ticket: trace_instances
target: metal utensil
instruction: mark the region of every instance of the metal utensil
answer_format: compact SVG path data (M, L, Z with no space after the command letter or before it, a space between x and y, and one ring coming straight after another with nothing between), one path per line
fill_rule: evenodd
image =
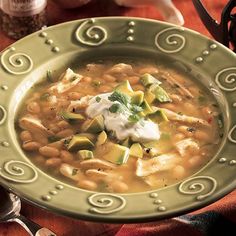
M37 224L31 221L20 214L21 206L21 202L19 197L7 191L2 187L0 185L0 222L16 222L23 226L24 228L30 235L35 236L55 236L57 235L48 229L44 228Z

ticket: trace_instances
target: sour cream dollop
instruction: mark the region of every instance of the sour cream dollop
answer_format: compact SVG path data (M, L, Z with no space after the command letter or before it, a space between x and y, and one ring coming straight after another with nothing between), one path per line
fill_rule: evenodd
M141 119L141 120L135 123L130 123L129 117L132 113L127 110L123 112L119 112L115 113L110 112L109 109L112 105L120 102L116 101L111 101L107 98L112 94L110 93L104 93L94 97L89 100L89 104L86 110L86 114L91 118L93 118L99 115L103 115L104 119L104 123L106 130L111 131L115 134L116 138L120 140L123 140L129 137L134 141L141 142L155 141L160 139L160 133L158 125L150 120ZM95 98L99 97L99 101Z

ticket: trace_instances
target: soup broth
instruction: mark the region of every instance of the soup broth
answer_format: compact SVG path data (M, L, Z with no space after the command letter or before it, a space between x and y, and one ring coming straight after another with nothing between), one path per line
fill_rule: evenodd
M165 187L181 180L191 175L200 169L214 156L220 141L220 130L221 126L220 113L215 100L200 86L179 70L149 61L128 61L122 58L117 61L108 59L86 64L75 70L68 69L57 79L49 69L46 73L45 81L39 84L26 98L17 119L17 129L22 148L31 161L48 173L80 188L96 191L109 192L138 192Z

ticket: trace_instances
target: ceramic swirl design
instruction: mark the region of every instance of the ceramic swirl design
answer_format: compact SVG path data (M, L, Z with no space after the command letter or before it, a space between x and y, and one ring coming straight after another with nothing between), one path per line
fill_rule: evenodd
M122 197L118 195L114 194L104 193L98 193L91 195L88 199L89 205L90 203L93 207L89 209L91 213L104 214L102 215L111 214L120 211L126 206L126 200Z
M75 33L76 40L83 44L89 46L98 46L104 43L107 39L107 30L102 27L97 25L93 25L95 24L95 19L88 19L90 20L86 20L80 24Z
M236 139L234 138L233 137L234 132L235 134L235 138L236 136L236 126L235 124L229 132L228 135L228 139L232 142L236 144Z
M182 50L185 47L186 41L185 37L183 35L179 34L185 31L184 30L183 28L171 27L172 28L167 28L161 31L156 35L155 40L155 44L158 49L165 53L169 53L169 54L178 52ZM180 33L174 33L175 31L180 32ZM165 40L162 39L165 38ZM163 44L164 43L166 44Z
M32 60L27 54L23 53L15 53L16 49L14 47L10 47L3 52L1 56L1 63L4 69L11 74L16 75L21 75L26 74L32 70L33 66L33 62Z
M236 67L232 67L224 69L217 73L216 78L215 76L215 81L219 88L225 91L231 92L236 90Z
M217 181L213 178L208 176L197 176L188 179L182 182L179 186L179 191L183 194L191 195L195 195L199 194L196 198L198 200L202 200L209 196L213 194L213 193L216 189L217 185ZM201 192L202 193L204 194L200 194Z
M38 173L37 172L30 164L20 161L14 160L12 160L5 163L4 164L3 168L0 167L0 176L5 179L16 183L31 183L35 181L38 177ZM27 173L26 170L26 169L28 169Z
M0 125L2 125L5 121L7 117L7 113L4 107L0 105Z

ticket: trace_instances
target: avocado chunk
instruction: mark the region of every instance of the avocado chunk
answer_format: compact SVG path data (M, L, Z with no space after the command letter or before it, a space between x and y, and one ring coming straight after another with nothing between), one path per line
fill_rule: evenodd
M165 122L165 121L169 121L166 115L162 109L159 109L157 110L153 113L149 114L149 118L154 121L158 123Z
M141 106L142 106L143 110L140 115L143 116L145 116L149 114L155 112L153 110L146 100L144 98L144 101Z
M143 74L140 78L142 84L146 87L151 86L149 85L155 84L160 85L161 83L160 81L150 74L148 73L144 73L146 74Z
M87 137L79 135L75 135L71 140L68 145L67 148L70 151L76 151L86 149L90 150L91 149L95 146L94 145Z
M138 143L134 143L130 148L130 153L129 153L130 155L138 158L142 158L143 156L143 151L142 146Z
M79 150L77 153L77 154L79 158L79 159L83 160L90 159L94 158L93 152L89 150Z
M145 91L144 98L150 105L156 98L154 94L152 93L150 89L146 90L148 91Z
M125 81L124 81L118 85L115 89L115 91L118 91L127 95L132 95L133 91L134 92L128 80L127 80Z
M102 115L99 115L97 116L83 126L83 130L87 132L96 133L98 133L104 130L105 126L104 128L104 119Z
M144 93L141 91L135 91L135 93L134 91L132 95L131 93L131 103L135 104L136 105L141 105L144 99Z
M75 120L80 121L85 120L85 117L83 115L75 113L64 111L63 111L59 114L61 115L63 119L70 120Z
M162 103L167 102L172 102L171 98L169 96L165 90L161 87L158 85L157 85L153 87L152 92L155 96L156 100L157 100Z
M106 142L107 138L107 135L105 131L103 131L98 135L96 144L97 146L102 145Z
M110 151L103 156L103 160L104 159L112 163L119 165L123 164L127 162L129 157L129 148L123 146L118 144L112 144L111 148L110 146Z
M130 138L126 138L122 143L122 146L129 147L130 147L131 143L131 142Z

